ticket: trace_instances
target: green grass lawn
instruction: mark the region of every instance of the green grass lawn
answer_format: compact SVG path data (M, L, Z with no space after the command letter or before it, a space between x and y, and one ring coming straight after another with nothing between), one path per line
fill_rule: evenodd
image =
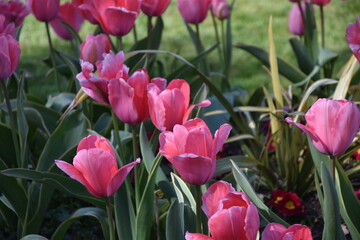
M293 36L288 32L287 23L288 14L292 5L288 0L236 0L233 11L232 20L232 30L233 44L242 43L254 45L266 49L268 48L267 32L269 16L273 15L273 31L278 56L296 65L288 39ZM20 39L22 54L20 66L26 68L32 77L29 82L29 90L43 98L54 90L55 83L52 78L44 78L48 68L40 61L48 56L48 46L45 28L45 24L38 21L30 14L25 20ZM355 0L345 2L338 0L334 0L325 8L326 26L326 47L340 54L340 60L337 69L346 61L350 54L345 37L345 30L348 24L353 23L360 12L360 1ZM163 39L160 49L175 52L188 59L195 57L195 50L176 5L176 1L172 1L170 6L163 16L165 26L163 34ZM233 60L231 68L231 81L234 86L243 88L247 90L252 90L262 85L268 85L270 81L268 74L262 67L261 63L249 54L239 49L233 48ZM211 18L209 14L207 20L200 25L200 31L205 47L209 47L216 42ZM59 38L52 32L55 48L73 54L70 43ZM137 35L141 38L146 36L146 27L147 17L142 13L136 23ZM86 22L81 29L80 36L85 39L86 34L94 32L96 27ZM124 37L125 51L134 43L134 38L132 33ZM219 60L216 50L209 56L211 65L216 68ZM316 15L319 21L319 10L316 6Z

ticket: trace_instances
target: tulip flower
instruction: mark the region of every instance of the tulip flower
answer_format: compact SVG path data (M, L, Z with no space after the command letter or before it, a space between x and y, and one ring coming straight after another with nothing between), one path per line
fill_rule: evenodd
M0 0L0 15L3 15L5 18L5 25L7 25L11 23L15 23L15 27L21 26L23 23L25 17L29 14L29 10L27 6L21 2L22 1L16 0L8 1Z
M310 229L306 226L298 224L291 225L288 229L282 225L278 223L271 223L267 225L262 234L262 240L313 240Z
M141 10L148 16L161 16L170 4L171 0L143 0L141 4Z
M296 193L288 191L276 190L272 192L272 198L268 203L269 205L274 206L278 209L278 211L285 215L289 216L298 215L305 215L305 207L302 201L297 195Z
M88 20L90 23L95 24L99 24L99 22L95 19L90 10L89 11L87 6L86 8L87 5L90 5L91 10L93 7L94 9L94 5L92 0L73 0L73 4L75 4L81 12L82 15L84 19ZM83 4L86 4L85 7L80 6Z
M298 127L309 136L315 148L321 153L335 156L344 153L351 144L357 132L360 125L360 112L355 103L345 100L318 99L305 115L307 126L293 122L291 118L286 118L286 122L287 122Z
M57 17L59 11L60 5L60 0L27 0L27 4L37 20L45 22L49 22L53 20Z
M19 44L16 40L15 38L8 34L1 34L0 37L0 81L4 80L11 76L16 69L17 65L18 65L19 59L21 52Z
M324 6L328 4L328 2L329 4L331 0L312 0L312 3L319 6Z
M126 165L118 169L115 155L109 142L105 138L94 135L90 135L80 141L77 149L77 153L73 161L73 165L61 160L55 160L56 165L69 176L84 185L91 194L97 197L105 197L113 195L121 185L130 171L136 164L140 163L140 159Z
M74 31L79 32L79 31L84 20L80 11L73 3L67 2L60 6L58 17L53 20L50 23L54 30L57 35L66 40L70 40L74 37L73 34L60 22L64 22L68 24L72 27Z
M121 1L115 0L100 1L96 0L92 0L92 4L86 3L79 6L79 7L92 14L94 18L101 26L104 31L112 35L117 36L123 36L129 33L133 27L140 10L141 0L125 0Z
M219 20L223 20L229 18L231 9L230 5L228 4L226 0L212 0L211 6L214 16L216 16Z
M190 184L199 185L206 183L212 179L216 168L216 155L219 151L227 138L231 130L231 126L228 124L224 124L216 131L214 140L207 125L202 119L197 118L186 121L183 125L176 124L174 127L172 132L168 131L162 132L159 137L160 148L159 152L168 159L182 178Z
M105 34L100 34L95 36L91 34L88 34L86 38L83 42L80 47L80 59L81 59L90 63L94 65L95 65L97 61L102 60L103 60L103 56L104 52L105 54L109 53L112 47L109 39L107 35Z
M244 192L236 192L229 183L222 181L218 181L212 185L202 197L203 203L202 207L208 218L208 224L211 237L196 233L186 233L185 240L255 240L256 238L260 223L259 215L256 207L248 198Z
M97 65L98 77L93 73L94 69L94 65L89 62L81 61L82 72L76 76L79 81L83 91L89 96L95 100L103 104L109 104L108 84L111 79L115 79L119 78L128 79L128 74L129 68L123 64L124 57L124 53L121 51L115 55L111 50L110 53L103 55L104 60L97 62L96 67Z
M355 23L348 25L347 29L346 30L346 36L347 42L350 48L354 55L360 63L360 16L358 16Z
M136 71L127 79L122 78L114 79L110 80L109 87L109 99L110 105L112 109L118 118L125 123L132 124L136 124L144 121L149 118L148 100L147 93L147 86L149 83L149 77L147 72L144 68Z
M15 30L16 32L15 25L15 24L11 22L11 23L6 24L6 20L4 15L0 15L0 34L8 34L14 36L15 36Z
M209 100L206 100L198 104L189 107L190 97L190 87L188 83L184 80L180 79L175 79L177 80L172 80L166 89L161 89L158 84L152 83L148 85L148 92L149 106L150 116L153 123L159 131L171 131L176 124L183 124L188 118L191 112L195 106L208 106L211 104ZM164 78L163 81L167 81Z
M206 17L211 4L211 0L178 0L177 5L181 15L185 21L185 22L194 24L198 24L202 22Z
M299 6L300 5L295 4L292 8L289 15L288 24L288 28L291 33L295 35L299 35L300 36L304 34L304 24ZM304 13L305 13L305 3L301 3L301 7Z

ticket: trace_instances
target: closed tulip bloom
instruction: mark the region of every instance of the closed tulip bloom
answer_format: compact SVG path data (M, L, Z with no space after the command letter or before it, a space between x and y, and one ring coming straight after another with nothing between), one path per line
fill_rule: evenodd
M229 18L231 9L230 5L228 4L226 0L212 0L212 4L211 5L214 16L216 16L219 20L223 20Z
M21 2L22 1L16 0L8 1L0 0L0 15L3 15L5 18L5 24L14 23L16 27L21 26L23 23L25 17L29 14L29 10L27 6Z
M114 79L110 80L109 87L109 99L110 105L112 109L116 115L122 122L130 124L136 124L144 121L149 118L148 100L147 93L147 86L149 83L149 77L147 72L144 68L136 71L127 79L122 78Z
M312 0L312 3L317 5L320 6L324 6L328 4L328 2L329 4L331 0Z
M59 10L60 4L60 0L27 0L27 4L37 20L45 22L49 22L53 20L57 17Z
M148 92L149 106L150 116L153 123L159 131L171 131L176 124L183 124L188 118L191 112L195 106L208 106L211 104L209 100L205 100L199 104L193 105L189 107L190 99L190 87L188 83L184 80L180 79L175 79L177 80L172 80L166 89L161 89L158 84L152 83L148 85ZM166 82L165 78L162 80Z
M80 59L81 59L90 63L94 65L95 65L97 61L102 60L103 60L103 56L104 52L105 54L109 53L112 47L109 39L107 35L105 34L100 34L95 36L91 34L88 34L86 38L83 42L80 47Z
M83 7L81 6L82 4L87 4L91 6L92 9L94 6L93 1L91 0L73 0L73 3L78 7L82 14L83 18L89 21L90 23L95 24L99 24L99 23L94 17L91 12L86 5Z
M117 36L123 36L129 33L133 27L136 19L139 13L140 9L141 0L111 0L103 1L93 0L91 5L87 3L80 5L80 8L84 9L90 12L96 20L101 26L104 31L112 35Z
M310 229L306 226L298 224L291 225L289 228L287 228L280 224L276 223L271 223L267 225L262 234L262 240L313 240Z
M59 15L52 21L50 23L54 30L57 35L62 38L66 40L70 40L74 37L72 33L61 23L62 21L70 25L74 30L74 31L79 32L79 31L84 20L80 11L73 3L67 2L60 6Z
M348 25L348 26L346 30L346 36L347 42L352 52L359 62L360 62L360 16L358 16L355 23Z
M102 55L104 59L102 61L98 61L96 65L97 67L98 77L94 73L94 65L89 62L81 61L82 72L76 76L79 81L83 91L89 96L95 100L103 104L109 104L108 84L111 79L116 79L121 78L128 79L128 74L129 68L123 63L124 57L124 53L121 51L115 55L111 50L110 53Z
M0 15L0 34L9 34L13 36L15 36L15 30L16 32L15 25L14 23L10 23L6 24L6 20L4 15Z
M94 135L90 135L82 140L79 144L76 155L73 161L73 165L61 160L55 160L55 162L58 167L72 178L84 185L91 194L97 197L105 197L113 195L121 185L130 171L136 164L140 163L140 159L126 165L118 169L115 155L109 142L105 138Z
M141 10L148 16L161 16L170 4L171 0L143 0L141 4Z
M318 99L305 115L307 126L293 122L291 118L286 118L286 122L287 122L298 127L309 136L313 144L318 151L324 154L337 155L344 153L351 144L357 132L360 125L360 112L355 103L345 100Z
M214 140L209 129L205 122L201 119L197 118L186 121L182 126L178 124L174 126L173 131L166 131L161 133L159 137L160 148L159 152L168 159L182 178L190 184L199 185L206 183L212 179L216 168L216 155L223 145L231 130L231 126L228 124L224 124L216 131Z
M211 0L178 0L177 5L181 15L185 21L185 22L195 24L201 23L206 17L211 4Z
M17 65L18 65L19 59L21 52L19 44L16 40L15 38L8 34L1 34L0 37L0 81L6 79L11 76L16 69Z
M290 12L288 22L288 28L289 30L292 34L301 36L304 35L304 25L299 5L295 4L294 4ZM305 4L303 3L301 3L301 9L302 7L304 14L305 12Z
M260 223L259 215L256 207L248 198L245 193L235 191L229 183L222 181L218 181L212 185L202 197L203 203L202 208L208 217L208 224L211 237L196 233L186 233L185 239L187 240L255 240L256 238Z

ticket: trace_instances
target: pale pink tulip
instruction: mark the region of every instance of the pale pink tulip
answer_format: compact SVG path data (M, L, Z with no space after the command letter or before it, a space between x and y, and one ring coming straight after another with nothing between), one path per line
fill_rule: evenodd
M347 42L352 52L359 62L360 62L360 16L358 16L355 23L348 25L348 26L346 30L346 36Z
M288 22L288 28L291 33L295 35L300 35L300 36L304 34L304 25L300 9L298 4L294 4L290 12ZM301 7L304 13L305 13L305 3L301 3Z
M105 138L94 135L90 135L82 140L79 144L76 155L73 161L73 165L61 160L55 160L56 165L69 176L84 185L90 193L97 197L105 197L113 195L121 185L130 171L136 164L140 163L140 159L126 165L118 169L115 155L109 142Z
M276 223L271 223L267 225L262 234L262 240L313 240L310 229L306 226L298 224L291 225L289 228L287 228L280 224Z
M107 35L105 34L100 34L95 36L91 34L88 34L86 38L83 42L80 47L80 59L81 59L90 63L94 65L95 65L97 61L102 60L103 60L103 56L104 52L105 54L109 53L112 47L109 39Z
M230 5L227 2L227 0L212 0L211 6L214 16L216 16L219 20L223 20L229 18L231 9Z
M124 53L121 51L115 55L111 50L110 53L103 55L103 60L97 62L96 67L97 65L98 76L93 74L94 70L94 66L89 62L81 61L82 72L76 76L79 81L83 91L89 96L95 100L103 104L109 104L108 84L111 79L117 79L121 78L126 79L128 78L128 74L129 68L123 64L124 57Z
M293 122L291 118L286 118L286 122L287 122L298 127L309 136L313 144L318 151L324 154L337 155L344 153L351 144L357 132L360 125L360 112L355 103L345 100L318 99L308 111L305 116L307 126Z
M209 230L211 234L211 237L200 234L186 233L186 240L230 240L255 240L256 238L260 223L259 215L256 207L248 198L244 192L236 192L229 183L222 181L218 181L212 185L203 196L203 204L202 208L209 218L208 222Z
M57 17L53 20L50 23L56 34L60 37L66 40L70 40L74 37L73 34L60 22L64 22L66 23L72 27L74 31L79 32L79 31L84 20L80 11L73 3L67 2L60 6L59 13Z
M190 87L188 83L184 80L180 79L175 79L177 80L172 80L166 89L161 89L158 84L153 83L149 84L148 88L149 110L151 119L156 128L162 131L171 131L176 124L183 124L188 118L190 114L194 107L199 106L208 106L211 104L209 100L206 100L198 104L189 107L190 97ZM164 78L163 81L167 81Z
M202 22L206 17L211 4L211 0L178 0L177 5L181 15L185 21L185 22L194 24L198 24Z
M16 68L18 64L21 52L19 44L13 36L8 34L0 34L0 81L6 79L11 76L16 69Z
M171 0L143 0L141 4L141 10L148 16L161 16L170 4Z
M37 20L45 22L49 22L53 20L57 17L59 10L60 4L60 0L27 0L27 4Z
M231 130L231 126L228 124L224 124L216 131L214 140L207 125L202 119L197 118L187 121L182 125L175 125L172 132L168 131L162 132L159 137L160 147L159 152L170 161L176 170L184 180L191 184L198 185L206 183L212 179L216 168L216 155L223 145Z

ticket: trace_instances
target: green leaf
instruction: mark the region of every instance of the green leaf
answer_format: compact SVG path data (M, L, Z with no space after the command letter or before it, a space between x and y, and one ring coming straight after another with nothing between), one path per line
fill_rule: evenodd
M250 168L255 167L258 165L254 161L245 156L241 155L237 155L239 156L232 156L217 160L216 163L216 168L214 176L218 176L228 172L230 172L232 171L231 164L231 160L236 163L239 168Z
M329 161L329 156L321 153L318 151L316 149L312 143L312 142L309 136L307 136L308 143L311 155L317 171L320 176L321 172L321 164L323 163L328 167L329 167L330 159Z
M24 86L24 77L20 78L20 82L17 95L17 119L18 131L20 146L20 156L21 162L22 163L18 164L18 167L24 168L28 167L28 163L27 154L28 148L27 139L29 130L28 123L27 123L24 111L24 98L25 98L23 90Z
M258 210L260 215L269 223L272 222L276 222L281 224L287 227L291 226L290 225L278 216L263 203L258 197L243 173L242 172L236 165L233 161L231 161L232 169L233 174L238 185L239 185L243 192L245 192L251 201L254 203Z
M131 199L131 197L126 184L123 184L119 189L114 196L115 208L115 217L116 227L118 234L118 238L120 239L124 239L133 240L135 235L135 214L133 205Z
M307 48L306 48L300 40L299 38L293 37L289 39L289 41L294 52L299 66L302 71L307 75L311 73L315 65L315 64L308 52Z
M321 178L323 185L324 196L323 215L324 221L323 240L338 240L345 239L341 226L340 219L340 214L339 203L335 187L332 179L331 179L329 171L325 164L321 162Z
M333 99L342 99L346 98L346 95L348 91L350 84L351 81L353 77L359 68L359 64L356 58L355 58L353 54L352 56L348 62L345 66L344 71L343 71L338 84L335 90L333 97Z
M184 222L183 207L183 203L180 203L178 199L173 199L173 200L168 211L167 217L166 220L166 239L170 240L183 240L184 238Z
M66 232L71 225L76 221L82 218L83 217L93 217L97 219L101 225L104 236L104 239L110 239L109 228L109 224L107 216L105 211L101 209L97 208L89 207L87 208L81 208L75 211L69 218L62 222L60 226L58 227L54 233L51 238L51 240L60 240L64 239Z
M10 126L0 123L0 143L1 141L0 148L0 159L1 159L5 162L8 167L15 167L17 166L16 162L16 158L14 145L13 143L11 130Z

